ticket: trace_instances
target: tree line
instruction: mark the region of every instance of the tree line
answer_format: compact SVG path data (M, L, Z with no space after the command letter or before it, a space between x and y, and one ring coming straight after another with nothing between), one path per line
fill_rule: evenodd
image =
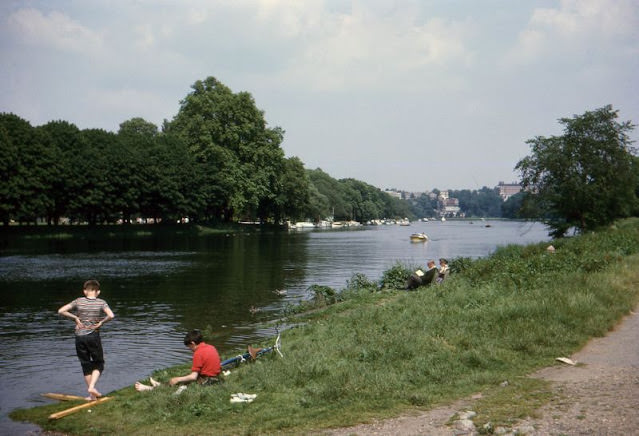
M308 170L298 157L286 158L281 147L285 132L279 127L270 127L249 92L233 92L213 76L195 82L172 120L165 120L161 128L141 118L135 118L122 122L116 133L98 129L81 129L66 121L54 121L36 127L13 113L0 113L0 219L5 226L13 222L59 224L63 218L72 223L129 223L140 217L171 223L187 218L196 223L251 221L280 224L287 221L335 219L365 222L373 219L431 217L437 215L437 199L428 195L402 200L354 178L335 179L320 169ZM552 236L562 236L572 229L581 232L608 224L617 218L638 215L639 166L629 133L636 127L629 121L617 122L618 112L608 106L558 121L564 126L564 135L548 137L539 136L530 140L531 154L518 162L515 168L520 172L523 192L502 202L496 188L449 191L449 197L458 198L461 211L467 216L541 219L550 227Z
M330 217L339 220L365 220L411 216L410 205L366 183L353 179L336 180L320 169L307 170L298 157L285 158L281 145L285 132L280 127L270 128L248 92L234 93L214 77L194 83L191 91L181 102L178 114L170 121L165 120L161 128L141 118L134 118L121 123L116 133L98 129L81 129L66 121L54 121L35 127L15 114L0 113L0 172L3 182L0 186L0 220L6 225L13 221L20 223L34 223L41 220L56 225L64 218L76 223L85 222L90 224L131 222L138 217L152 218L156 222L175 222L187 216L191 222L210 223L244 220L275 223L308 219L316 221Z

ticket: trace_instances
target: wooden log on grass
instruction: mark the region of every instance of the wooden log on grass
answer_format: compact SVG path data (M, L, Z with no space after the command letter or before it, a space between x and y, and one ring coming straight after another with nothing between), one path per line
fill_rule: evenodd
M102 397L94 401L90 401L68 409L49 415L49 420L58 419L67 416L76 412L93 406L107 401L112 399L114 397Z
M63 401L65 401L86 400L86 398L84 397L73 395L54 393L43 393L42 396L53 399Z

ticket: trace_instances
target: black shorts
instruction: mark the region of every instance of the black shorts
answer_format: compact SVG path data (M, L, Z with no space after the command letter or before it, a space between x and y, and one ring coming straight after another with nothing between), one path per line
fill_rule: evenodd
M103 350L100 336L98 331L95 331L87 335L76 336L75 338L76 352L81 364L84 375L90 375L95 369L103 373L104 367L104 363Z

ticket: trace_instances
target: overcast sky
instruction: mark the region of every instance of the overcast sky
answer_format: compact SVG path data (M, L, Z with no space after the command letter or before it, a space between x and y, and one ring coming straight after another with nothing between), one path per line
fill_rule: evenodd
M194 82L212 75L236 92L250 92L271 127L280 126L286 131L282 146L287 156L298 156L309 169L320 168L335 178L353 177L378 187L420 191L434 189L474 189L517 180L514 165L531 151L525 141L534 137L562 134L558 120L611 104L621 118L639 124L639 0L422 0L325 0L179 0L59 0L55 1L1 0L0 5L0 112L15 113L35 126L62 119L83 128L101 128L116 132L122 122L137 116L161 126L164 119L172 120Z

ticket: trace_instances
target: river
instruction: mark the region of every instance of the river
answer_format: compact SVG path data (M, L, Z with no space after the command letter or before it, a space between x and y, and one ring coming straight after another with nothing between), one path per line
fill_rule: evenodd
M234 355L249 344L275 335L274 329L258 327L261 322L278 317L288 305L310 297L308 287L315 283L342 289L354 273L362 273L372 280L380 280L382 272L399 261L407 265L425 265L427 259L486 256L502 245L535 243L549 240L545 227L538 223L499 221L448 221L415 222L408 226L376 226L334 230L262 231L194 237L118 239L62 239L32 242L3 248L0 259L0 434L26 434L36 428L28 424L13 422L7 416L12 409L37 406L50 401L39 395L45 392L85 395L85 388L74 347L73 323L57 314L57 309L81 295L82 282L91 277L101 281L102 296L111 306L117 318L101 329L107 367L98 385L103 394L121 388L148 376L155 369L190 361L190 351L181 345L184 333L193 328L207 328L216 334L207 340L217 347L223 358ZM411 243L408 236L414 232L424 232L430 237L427 243Z

